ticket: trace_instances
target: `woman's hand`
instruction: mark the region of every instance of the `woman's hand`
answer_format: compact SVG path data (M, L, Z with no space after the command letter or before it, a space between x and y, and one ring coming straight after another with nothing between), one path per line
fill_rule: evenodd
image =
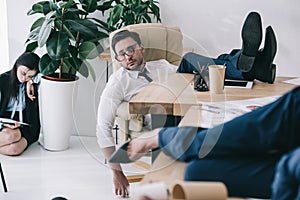
M32 101L36 98L34 92L34 88L32 80L28 81L27 80L26 91L27 95Z
M19 122L15 122L15 124L3 124L3 126L11 129L16 129L20 127L20 123Z

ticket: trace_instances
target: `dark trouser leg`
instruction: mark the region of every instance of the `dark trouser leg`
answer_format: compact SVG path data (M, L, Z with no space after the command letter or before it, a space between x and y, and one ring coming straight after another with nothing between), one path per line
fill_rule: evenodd
M278 164L276 170L274 181L272 185L272 200L283 200L296 199L300 199L300 147L299 147L294 150L284 155Z
M188 161L192 159L207 158L214 158L226 156L237 156L241 155L246 156L267 154L270 152L278 151L284 153L300 145L300 125L299 121L300 117L300 87L299 87L281 97L276 101L263 107L236 118L224 124L215 127L211 129L200 129L193 127L174 127L162 129L159 134L159 145L164 152L174 158L184 161Z
M221 55L216 59L211 58L207 57L194 53L189 53L185 54L177 70L178 73L193 73L193 71L200 71L200 67L205 66L217 64L218 65L222 65L226 64L227 68L226 69L226 78L229 79L244 79L242 72L237 69L237 61L239 57L241 52L238 50L234 50L229 54L223 54Z
M214 159L207 159L193 160L187 163L187 166L185 172L185 180L190 181L215 181L222 182L226 185L229 195L229 196L242 197L265 198L270 198L271 194L271 185L273 178L274 174L275 166L280 157L273 155L272 156L250 157L230 157Z

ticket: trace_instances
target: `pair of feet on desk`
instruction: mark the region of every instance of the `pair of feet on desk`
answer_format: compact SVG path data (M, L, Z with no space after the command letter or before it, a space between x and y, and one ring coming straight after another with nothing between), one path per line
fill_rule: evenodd
M158 134L160 130L161 129L155 129L139 137L132 140L130 140L121 145L120 148L115 151L112 155L109 160L109 162L114 163L128 163L133 162L139 159L149 152L149 150L155 149L159 147L158 140Z
M276 71L276 66L273 62L275 56L277 51L277 43L275 34L273 28L270 26L267 27L265 31L265 38L264 47L261 49L259 49L262 39L262 24L260 15L256 12L251 12L247 17L244 23L242 30L242 38L243 42L242 51L238 61L238 67L243 73L244 78L247 80L252 80L256 79L264 82L273 83L275 79Z

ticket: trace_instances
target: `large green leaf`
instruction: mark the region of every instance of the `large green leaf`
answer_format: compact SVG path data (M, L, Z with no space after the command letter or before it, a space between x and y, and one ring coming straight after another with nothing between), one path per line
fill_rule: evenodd
M95 32L95 34L93 38L84 36L81 37L82 41L86 42L87 41L95 43L97 43L101 40L108 38L108 34L101 32Z
M99 19L93 18L89 18L91 19L96 22L97 22L99 27L102 29L103 29L108 32L111 32L117 29L114 28L112 29L111 30L108 24L106 22Z
M52 29L54 19L50 17L54 14L55 14L55 11L53 11L47 14L43 23L39 31L39 35L38 40L39 47L43 47L47 41Z
M65 20L66 27L67 26L79 33L84 35L88 37L94 37L96 32L98 31L97 26L96 24L91 21L87 19L69 20Z
M79 68L79 73L83 76L87 78L90 74L91 76L93 81L97 80L96 79L96 74L92 66L89 62L85 61L83 61L83 62L80 69ZM85 71L86 70L88 71Z
M46 48L50 58L54 60L59 60L65 56L68 51L69 41L67 33L63 32L53 32L50 36L50 37L46 44Z
M37 19L32 25L30 29L30 31L31 31L37 28L38 27L42 26L43 22L44 24L45 18L46 17L41 17Z
M28 43L26 47L26 51L30 51L33 52L38 46L37 42L30 42L32 43Z
M89 68L87 66L88 62L82 62L82 65L81 63L79 70L78 68L78 72L84 77L87 78L89 75Z
M59 29L62 31L67 33L70 40L71 40L75 41L76 39L76 32L69 29L69 27L68 27L64 24L61 23L63 22L59 19L58 19L54 22L56 27L62 27L62 29Z
M73 1L75 0L68 0L68 2L62 2L60 5L61 8L63 8L67 10L72 7L73 7L77 6L74 4L77 4Z
M92 42L86 41L88 42L83 42L79 47L79 55L81 59L92 59L98 56L99 54L97 50L97 46Z
M108 18L108 21L110 26L114 26L121 18L123 11L123 7L120 5L115 5L117 6L113 7Z
M81 4L82 2L82 7L86 12L91 13L95 12L97 9L97 0L80 0Z
M51 59L48 54L44 54L41 58L39 64L39 69L42 74L47 75L54 73L58 68L60 63L60 61L56 61Z
M38 41L40 31L40 27L37 27L37 28L31 31L28 36L28 39L34 41Z
M43 13L43 8L44 4L49 4L49 2L47 1L42 1L40 2L39 2L35 4L33 4L31 8L27 13L27 15L32 15L38 13Z
M43 8L43 11L45 15L52 11L59 12L60 12L59 9L59 8L54 2L50 1L49 0L49 4L45 4Z
M160 11L159 7L154 3L156 3L154 0L154 2L150 4L150 9L153 13L153 15L157 18L157 22L160 22L161 20L160 15Z

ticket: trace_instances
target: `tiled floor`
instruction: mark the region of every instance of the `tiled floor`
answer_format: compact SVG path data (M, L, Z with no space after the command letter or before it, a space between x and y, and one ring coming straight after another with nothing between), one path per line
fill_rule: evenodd
M90 200L97 199L101 200L120 199L114 195L113 190L112 177L110 169L105 165L103 156L97 144L95 137L87 137L71 136L70 148L64 151L56 152L52 152L42 149L44 148L36 143L32 145L20 156L12 157L0 155L0 159L4 173L8 190L7 194L3 192L1 182L0 185L0 200L49 200L57 196L63 196L70 200ZM129 165L124 165L123 167L126 174L135 174L144 172ZM133 183L130 188L132 192L138 183Z

